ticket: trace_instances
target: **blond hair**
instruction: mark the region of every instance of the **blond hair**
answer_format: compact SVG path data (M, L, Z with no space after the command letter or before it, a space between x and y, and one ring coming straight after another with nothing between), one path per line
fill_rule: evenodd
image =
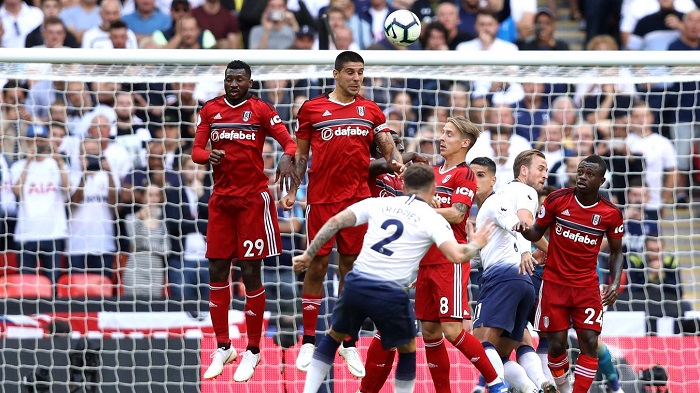
M481 132L479 128L473 123L464 116L457 116L453 117L448 117L447 120L448 123L452 123L460 132L463 138L469 139L470 143L469 148L473 147L475 143Z

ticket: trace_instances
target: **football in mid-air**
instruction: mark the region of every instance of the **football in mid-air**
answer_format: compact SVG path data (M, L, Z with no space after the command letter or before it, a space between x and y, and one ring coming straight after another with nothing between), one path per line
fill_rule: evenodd
M392 43L401 46L407 46L412 44L420 37L421 31L421 23L417 16L412 12L408 10L397 10L388 15L384 23L385 34L388 40Z

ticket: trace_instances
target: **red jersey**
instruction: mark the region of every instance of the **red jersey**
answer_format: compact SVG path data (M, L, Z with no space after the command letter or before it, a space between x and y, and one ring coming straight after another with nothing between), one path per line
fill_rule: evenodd
M476 191L476 178L473 172L465 162L451 168L444 172L441 172L441 166L434 166L436 181L436 197L440 200L442 208L446 208L458 203L463 203L467 206L467 210L471 209ZM452 264L443 254L436 245L433 245L419 264L423 266L441 264L445 263ZM467 213L463 221L458 224L451 224L456 240L460 243L467 244L467 232L466 227L469 214Z
M343 104L329 99L329 95L325 94L304 102L298 113L296 137L309 141L312 154L307 193L308 203L330 203L353 199L368 198L370 193L367 181L369 173L369 163L370 159L369 148L375 134L379 132L389 132L384 114L374 102L358 95L351 103Z
M286 154L295 155L296 145L273 106L253 96L235 106L228 103L222 95L207 102L199 112L192 156L194 162L204 164L208 162L210 152L205 150L207 143L211 141L211 148L226 151L219 165L213 166L214 187L213 194L239 197L257 194L268 189L268 176L264 173L263 148L265 138L269 135L279 142Z
M372 197L392 197L404 195L403 188L403 178L395 174L384 173L369 179L368 183L370 191Z
M609 238L622 238L624 233L623 217L618 208L611 202L604 198L590 206L582 206L576 198L574 188L564 188L551 193L545 200L537 216L537 225L550 228L549 249L546 267L544 271L543 279L557 283L577 287L599 286L597 271L597 259L601 246L602 240L605 235Z

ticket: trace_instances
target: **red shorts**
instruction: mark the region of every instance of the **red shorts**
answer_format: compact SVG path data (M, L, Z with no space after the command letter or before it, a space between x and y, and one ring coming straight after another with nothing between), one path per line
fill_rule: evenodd
M232 197L217 195L212 195L209 202L209 220L206 239L207 243L206 257L212 259L258 260L271 256L279 255L281 251L281 240L276 209L273 196L267 190L258 194L245 197Z
M469 263L461 264L446 263L434 265L420 266L418 272L415 297L415 312L417 319L424 321L444 321L470 319L467 285L468 285L470 267Z
M333 246L337 241L338 253L345 255L358 255L361 251L364 238L367 228L367 224L359 226L346 228L342 229L324 245L320 249L316 255L321 256L329 255L332 250ZM351 200L332 203L307 205L307 221L307 233L309 242L313 240L323 225L332 217L354 203L363 199L353 199Z
M567 330L572 326L577 330L592 330L600 333L602 329L603 317L603 309L600 291L599 287L573 287L548 281L543 281L535 317L535 330L546 332L554 332Z

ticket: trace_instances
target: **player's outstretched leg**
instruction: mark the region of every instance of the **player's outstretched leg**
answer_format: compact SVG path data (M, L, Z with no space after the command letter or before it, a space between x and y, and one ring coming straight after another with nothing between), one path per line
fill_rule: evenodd
M412 339L410 342L399 346L396 350L399 352L395 380L395 393L412 393L414 390L416 374L416 350L415 339Z
M323 256L316 256L311 262L304 278L302 293L302 311L303 333L302 346L296 360L296 367L301 371L307 371L314 352L316 340L316 329L323 291L323 284L326 274L330 257L330 254Z
M266 298L266 292L261 280L261 260L253 261L240 261L243 281L246 288L246 298L244 310L246 321L248 344L238 368L234 374L234 381L239 382L244 382L252 378L254 371L261 359L260 347Z
M573 393L587 393L592 384L598 369L597 349L598 345L598 332L592 330L582 329L577 329L577 335L579 342L580 353L578 357L574 373L575 376L574 381Z
M231 297L229 278L230 264L230 260L210 259L209 264L209 270L211 279L210 284L210 295L209 308L217 343L217 350L211 355L212 359L212 363L206 371L204 375L204 379L212 379L218 377L223 371L223 367L227 364L235 360L237 356L237 352L231 345L229 336L228 315L230 305Z
M358 378L364 378L366 375L364 364L356 347L357 339L350 335L343 341L342 346L339 350L339 354L346 362L349 372L354 376ZM345 275L352 269L354 262L357 258L357 255L339 254L339 258L338 265L340 278L339 283L339 292L342 292L344 284Z
M313 353L309 366L307 368L307 373L303 393L316 393L332 367L340 342L335 340L332 336L332 329L320 342L318 346Z
M502 358L504 369L504 376L506 381L515 389L520 392L533 393L539 393L540 390L530 378L522 366L516 362L511 361L507 358Z
M450 372L450 362L446 347L443 338L441 337L437 339L427 338L424 333L424 342L426 359L436 393L451 393L449 376Z
M535 383L535 385L541 388L544 393L556 393L556 385L545 376L540 360L532 346L523 344L516 351L516 356L517 362L524 370L531 381Z
M375 393L379 392L385 383L391 371L396 353L396 349L384 350L382 346L380 332L378 332L374 335L367 352L367 357L365 363L366 374L361 383L360 388L360 393Z
M607 381L608 385L608 390L612 393L624 393L620 386L619 375L613 363L611 354L605 343L599 338L597 351L598 357L598 366L601 372Z

